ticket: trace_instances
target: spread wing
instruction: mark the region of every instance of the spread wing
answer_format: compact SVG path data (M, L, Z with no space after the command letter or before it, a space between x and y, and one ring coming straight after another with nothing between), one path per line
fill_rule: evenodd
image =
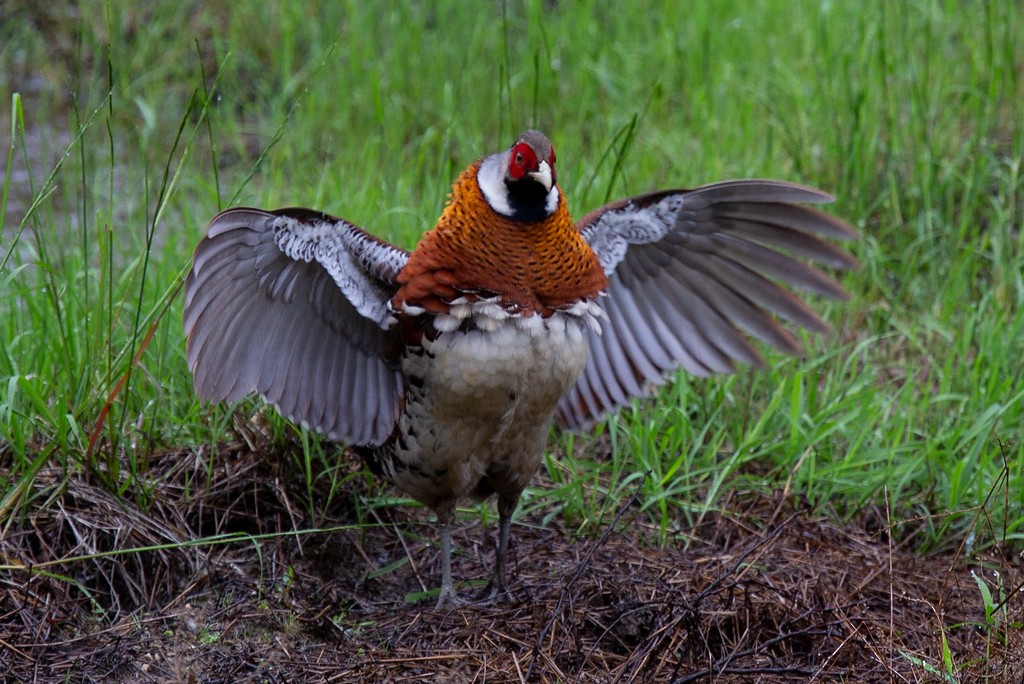
M619 201L591 212L577 224L609 277L607 296L601 301L607 316L599 333L589 331L590 356L580 380L558 406L558 421L570 429L584 426L647 392L679 367L697 376L734 372L736 361L761 366L763 359L747 337L753 337L787 354L801 354L802 346L779 320L816 332L828 332L829 326L786 286L837 299L847 297L841 286L810 262L841 270L857 268L856 258L822 238L849 240L858 236L845 222L798 203L825 204L834 198L816 189L778 181L745 180L718 183L691 190L662 191Z
M398 415L402 379L396 364L399 340L386 304L397 288L395 278L408 259L408 252L379 240L348 222L305 209L284 209L271 212L238 207L216 215L195 252L185 286L184 326L187 337L187 357L199 397L209 401L233 401L255 391L287 417L331 438L359 445L380 444L391 432Z

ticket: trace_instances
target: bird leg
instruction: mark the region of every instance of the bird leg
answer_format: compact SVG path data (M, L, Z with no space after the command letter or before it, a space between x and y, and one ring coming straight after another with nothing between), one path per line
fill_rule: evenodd
M499 533L494 572L485 592L485 597L489 600L507 600L509 596L506 580L507 568L507 554L510 531L511 520L518 501L518 496L512 497L499 496L498 502L499 522Z
M438 521L440 525L441 559L442 580L436 607L437 609L454 607L464 603L458 596L455 591L452 578L451 565L452 544L451 539L451 522L454 511L454 504L437 510Z

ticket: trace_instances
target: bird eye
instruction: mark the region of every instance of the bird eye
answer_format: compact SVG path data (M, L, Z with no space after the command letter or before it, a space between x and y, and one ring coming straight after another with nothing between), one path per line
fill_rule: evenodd
M523 177L527 171L536 167L537 163L536 156L532 148L527 143L518 143L514 149L511 161L509 167L509 174L513 179L517 180Z

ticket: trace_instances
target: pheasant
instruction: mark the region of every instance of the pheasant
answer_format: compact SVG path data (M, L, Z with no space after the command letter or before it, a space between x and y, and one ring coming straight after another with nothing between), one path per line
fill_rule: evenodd
M580 430L652 390L680 368L696 376L734 372L736 363L764 365L751 337L787 354L802 354L802 345L781 321L823 334L829 325L783 285L836 299L847 297L843 287L810 262L842 271L857 267L855 257L826 239L849 240L858 235L844 222L801 204L825 204L834 198L816 189L774 180L741 180L645 194L606 204L573 223L557 181L555 150L545 134L528 129L507 149L475 161L457 178L440 219L411 253L381 240L345 220L307 209L230 208L216 216L196 250L186 282L184 313L188 361L199 397L209 401L235 401L254 391L286 417L329 438L351 444L372 471L434 511L440 526L441 582L437 606L460 603L452 581L450 527L458 501L497 496L499 535L489 597L507 596L506 569L511 520L521 494L538 469L552 421L569 430Z

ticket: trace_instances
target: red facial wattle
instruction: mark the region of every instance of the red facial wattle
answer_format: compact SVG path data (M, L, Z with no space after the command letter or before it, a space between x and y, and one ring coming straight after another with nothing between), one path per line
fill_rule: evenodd
M519 180L527 173L537 168L537 160L536 155L531 146L526 143L520 142L513 148L511 160L509 166L509 175L515 180Z

